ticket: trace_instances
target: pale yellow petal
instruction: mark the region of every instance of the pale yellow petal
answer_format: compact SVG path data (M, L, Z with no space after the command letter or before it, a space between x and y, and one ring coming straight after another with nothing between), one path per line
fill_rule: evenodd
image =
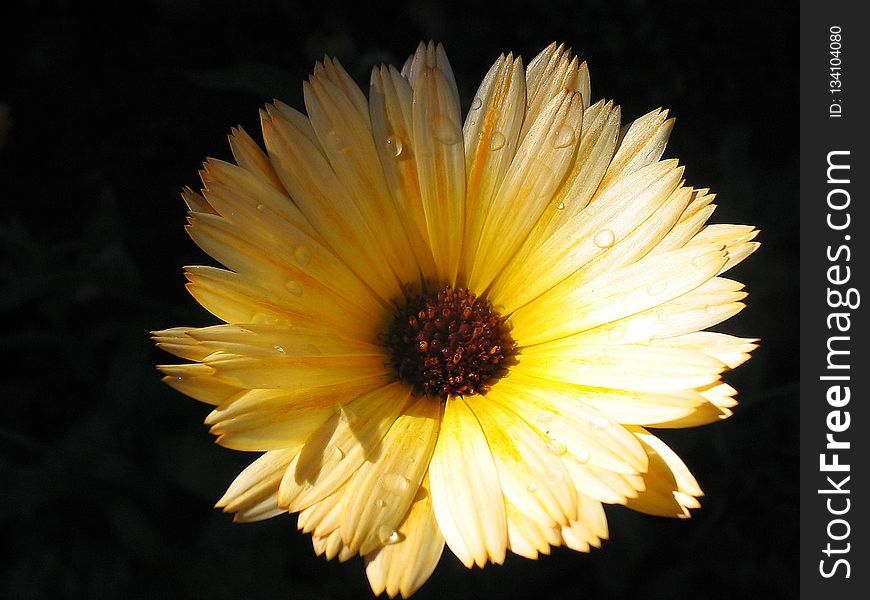
M413 89L412 129L417 171L428 233L436 268L436 285L455 284L461 254L465 215L465 154L460 123L460 110L450 68L441 50L431 43L427 46L418 48L409 78Z
M366 566L366 573L373 591L377 595L386 592L391 598L399 594L406 599L424 584L437 566L444 548L444 539L440 531L433 512L428 475L423 480L416 497L404 521L388 543L376 551L365 556Z
M563 337L634 315L677 298L698 287L713 277L727 260L723 248L714 244L684 248L645 258L631 265L602 275L591 281L579 284L571 276L528 305L517 310L511 317L514 337L529 345Z
M407 238L404 226L389 191L373 137L368 104L360 90L336 61L327 59L322 70L316 70L303 89L306 106L312 125L340 185L353 201L366 228L371 231L386 262L402 283L419 285L420 272Z
M451 397L447 399L441 430L430 467L431 494L435 516L448 546L468 568L475 564L481 567L489 561L500 564L504 561L507 544L507 530L504 501L495 465L484 434L476 418L464 399Z
M632 429L645 448L650 458L650 469L643 475L646 487L637 497L629 500L627 506L632 509L649 514L684 518L690 516L688 508L697 508L699 505L696 498L704 495L697 482L683 461L660 439L638 427Z
M364 281L385 300L399 298L402 294L399 282L386 261L378 241L368 227L364 217L351 195L346 191L317 145L313 143L302 130L275 109L267 109L269 118L263 121L264 136L271 160L282 182L303 214L332 250Z
M618 147L609 167L601 182L601 189L605 189L647 165L658 161L662 156L674 123L674 119L667 119L667 110L656 109L636 120L624 128Z
M368 459L351 478L346 487L346 498L341 518L342 540L355 552L367 554L390 542L403 520L414 499L428 467L438 434L441 412L441 403L436 399L421 396L398 417L382 441L380 455L376 460Z
M563 210L570 210L574 216L565 220L561 227L539 245L529 257L518 256L500 277L493 290L495 301L504 305L507 312L511 312L540 296L561 282L566 286L575 287L593 279L581 270L589 262L606 253L617 250L614 246L654 213L678 186L682 173L675 160L650 165L619 181L604 192L597 192L588 205L578 212L564 203Z
M525 512L513 505L510 501L505 501L506 509L509 549L516 554L531 559L537 559L540 554L550 555L550 545L557 545L560 541L557 532L557 526L545 525L538 521L528 517Z
M521 61L509 54L498 59L485 77L474 98L463 129L465 143L467 183L466 192L466 220L463 247L470 250L477 248L484 222L490 210L493 199L501 184L516 152L519 134L523 122L525 102L525 80ZM472 252L465 251L463 255L461 279L466 279L471 269L474 256Z
M239 166L267 182L276 189L284 191L282 184L266 154L243 128L240 126L231 130L229 141L234 158Z
M220 500L216 503L216 507L221 508L226 512L241 512L277 495L278 486L288 465L299 454L300 446L292 447L266 452L242 471L230 485Z
M406 384L396 382L368 393L345 405L308 438L295 467L287 470L279 488L279 503L292 512L301 510L323 499L345 483L365 461L377 461L383 452L382 441L386 433L405 407L410 391Z
M371 76L370 97L370 112L374 139L382 167L395 204L403 222L422 274L429 276L436 273L418 176L413 139L413 126L412 107L413 91L407 80L393 67L380 66L374 69Z
M482 396L469 403L483 431L492 454L504 495L514 506L528 516L548 526L566 523L577 516L576 492L560 459L559 447L547 441L516 414Z
M710 355L691 349L675 346L668 347L633 344L584 345L569 338L532 346L521 351L519 368L525 373L545 379L567 382L595 388L606 388L655 392L669 392L705 386L718 381L720 374L727 368L724 363Z
M758 347L756 339L741 338L720 333L705 331L696 332L667 338L659 338L649 342L657 347L681 348L703 353L716 358L732 369L739 366L749 359L750 353Z
M542 380L511 372L509 376L499 381L487 394L486 398L513 411L547 437L548 449L558 456L567 452L590 464L625 473L642 472L646 467L646 453L634 437L611 419L593 408L576 401L572 395Z
M521 143L492 202L484 222L477 247L465 249L475 254L468 284L471 289L485 290L504 267L526 238L545 210L560 210L552 204L553 197L571 165L577 149L581 133L583 108L579 93L565 92L556 96L543 110Z
M313 431L339 410L340 406L362 395L387 384L391 379L388 373L349 378L333 384L320 384L308 387L296 387L289 389L266 389L252 390L236 396L232 402L213 411L206 419L206 424L211 425L211 433L220 436L217 442L224 446L245 450L263 450L283 447L305 441Z
M520 139L528 134L534 121L554 97L566 90L580 94L584 108L589 106L591 101L590 80L586 63L580 64L578 59L573 56L570 48L552 43L528 63L526 71L527 89L527 116Z

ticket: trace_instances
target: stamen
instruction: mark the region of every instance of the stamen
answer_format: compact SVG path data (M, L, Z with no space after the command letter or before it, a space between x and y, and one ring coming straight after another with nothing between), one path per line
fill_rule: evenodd
M399 378L414 386L417 393L445 397L449 395L468 395L485 392L504 374L516 348L516 343L511 337L504 317L493 311L490 303L465 289L455 289L449 286L435 295L420 295L411 300L405 308L397 313L387 337L386 345L390 349L392 364Z

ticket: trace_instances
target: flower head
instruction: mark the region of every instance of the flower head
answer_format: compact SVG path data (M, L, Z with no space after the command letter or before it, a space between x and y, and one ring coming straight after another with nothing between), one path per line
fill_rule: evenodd
M524 67L521 59L503 54L487 73L461 126L458 91L442 47L421 44L401 70L385 66L374 68L368 100L335 59L318 63L303 90L307 115L276 101L261 112L265 152L239 127L229 137L236 164L209 159L202 173L204 192L185 191L192 239L227 269L196 265L185 270L191 295L225 324L202 328L174 328L153 333L159 347L191 362L161 367L168 385L215 407L205 421L224 447L262 453L232 484L217 504L243 522L298 512L298 527L311 535L316 553L343 560L362 554L374 593L409 596L432 574L445 545L467 566L503 562L508 550L531 559L559 544L585 552L609 535L602 504L621 504L649 514L686 517L703 493L682 460L646 428L690 427L729 417L735 392L720 375L746 360L756 341L705 331L741 310L742 285L720 275L756 249L754 227L708 224L714 195L686 185L678 161L661 159L674 120L658 109L621 128L620 108L609 101L591 103L588 70L562 46L551 45Z

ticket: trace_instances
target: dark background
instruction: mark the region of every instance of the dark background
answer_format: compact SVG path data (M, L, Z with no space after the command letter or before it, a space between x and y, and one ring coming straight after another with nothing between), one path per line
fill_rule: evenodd
M662 434L690 465L708 496L687 522L649 517L616 506L608 509L612 540L589 555L560 549L536 562L510 555L505 566L466 571L450 553L415 598L793 598L797 596L798 432L797 391L797 82L797 4L762 0L740 3L563 1L467 2L457 5L420 0L377 10L359 1L349 8L326 2L222 2L156 0L98 7L74 2L26 2L0 9L4 29L0 86L0 307L3 375L0 379L0 598L370 598L360 558L346 565L316 557L291 516L240 526L211 506L251 457L215 446L201 423L209 409L161 385L153 364L173 359L154 350L146 337L150 329L216 322L183 291L182 264L211 263L185 235L181 185L198 186L197 171L204 157L230 158L225 135L237 123L256 134L259 107L274 96L302 109L301 81L324 53L334 54L366 89L370 68L379 61L400 64L422 38L441 40L451 58L466 108L488 65L504 50L530 58L552 40L564 41L589 62L595 98L614 98L629 120L661 105L678 118L666 155L682 159L690 185L713 187L720 203L712 222L752 223L762 228L762 249L729 275L749 286L749 309L717 329L763 339L753 359L726 378L741 391L735 417L719 425Z

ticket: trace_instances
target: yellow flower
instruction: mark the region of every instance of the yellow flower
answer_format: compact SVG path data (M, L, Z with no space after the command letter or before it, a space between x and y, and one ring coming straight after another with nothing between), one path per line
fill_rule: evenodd
M752 226L705 225L713 210L712 193L686 186L677 160L660 160L674 120L658 109L620 129L620 109L610 101L591 104L588 70L562 46L551 45L524 68L520 58L502 55L485 75L462 127L457 89L444 50L422 43L401 70L384 66L374 68L368 100L335 59L318 63L304 88L307 116L277 101L260 112L266 153L240 128L229 139L237 165L209 159L202 173L204 192L183 192L190 211L188 232L200 247L227 268L187 267L188 288L197 301L226 324L154 332L159 347L192 362L161 367L169 386L215 407L205 421L226 448L264 453L239 475L216 505L245 522L298 511L298 528L311 533L316 553L343 560L362 554L373 592L407 597L428 579L446 546L467 566L504 562L507 550L532 559L560 544L585 552L609 535L602 504L621 504L649 514L686 517L703 492L678 455L646 429L697 426L730 416L736 391L720 379L723 372L744 362L756 341L703 331L742 310L742 285L720 275L758 248Z

